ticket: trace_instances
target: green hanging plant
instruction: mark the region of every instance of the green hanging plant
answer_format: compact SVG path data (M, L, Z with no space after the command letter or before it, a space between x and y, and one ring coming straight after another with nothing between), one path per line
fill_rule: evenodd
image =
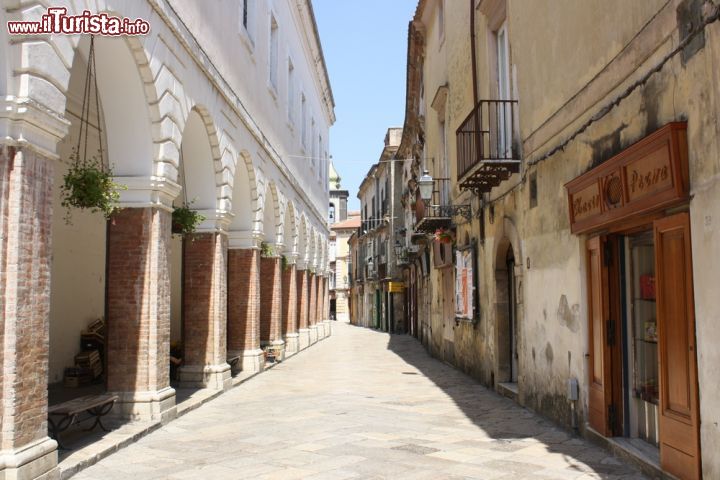
M172 213L172 233L178 235L185 236L194 233L199 225L201 223L206 219L203 215L190 208L193 202L185 203L181 206L175 207Z
M128 188L113 181L113 174L111 169L103 167L102 161L95 156L80 162L78 151L74 149L71 156L72 164L64 176L61 188L61 204L66 210L65 222L71 224L71 208L87 209L93 213L102 212L105 218L109 219L111 215L120 209L118 204L120 196L119 191Z
M105 166L103 151L99 97L97 89L94 49L94 37L91 37L90 50L88 60L88 71L86 77L77 144L70 156L71 165L63 177L63 183L61 187L61 205L66 209L65 222L71 224L71 208L87 209L94 213L101 211L107 220L119 209L120 190L124 190L128 187L114 182L111 168ZM89 131L91 124L91 106L93 92L94 96L96 117L93 123L97 126L99 143L98 156L88 156Z
M274 255L274 251L273 246L265 242L261 242L261 256L264 257L273 257Z
M281 258L282 270L285 271L289 269L290 267L290 263L289 265L288 258L284 255L282 255Z

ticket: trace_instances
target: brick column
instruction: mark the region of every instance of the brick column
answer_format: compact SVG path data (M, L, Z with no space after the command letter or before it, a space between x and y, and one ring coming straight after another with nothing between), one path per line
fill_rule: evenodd
M318 328L318 339L321 340L325 338L325 325L323 315L324 303L325 299L324 295L325 275L317 275L317 299L315 317L316 315L316 324Z
M184 240L183 271L183 340L184 352L183 365L179 368L181 386L209 388L221 390L229 388L231 381L230 367L227 361L227 326L227 237L225 233L213 232L192 234Z
M257 246L249 248L231 248L228 253L228 359L239 358L236 369L247 373L261 372L264 367L264 357L260 345L260 250Z
M308 327L310 331L310 343L313 344L318 341L318 328L316 322L317 296L317 277L314 273L310 273L308 280L308 292L309 297L308 310Z
M109 224L107 258L107 335L106 354L108 391L118 394L120 398L116 405L117 413L123 417L141 420L171 418L175 416L175 393L169 384L170 304L170 256L171 214L167 208L125 208L114 214Z
M282 336L282 273L281 258L278 256L261 257L261 304L260 327L260 335L261 345L285 345Z
M325 336L327 337L331 336L332 332L332 321L330 318L330 286L329 277L326 277L324 283L323 322L325 326Z
M308 272L305 268L297 270L296 277L297 275L297 301L298 323L299 347L300 351L306 348L310 345L310 332L308 324L309 305Z
M286 344L286 352L290 354L298 353L299 345L297 299L297 287L296 282L297 278L295 259L291 257L288 263L282 273L282 296L283 334Z
M58 475L56 443L47 437L47 383L48 375L51 239L51 231L53 166L50 161L29 150L0 146L0 452L0 478L25 479L47 476L53 478Z

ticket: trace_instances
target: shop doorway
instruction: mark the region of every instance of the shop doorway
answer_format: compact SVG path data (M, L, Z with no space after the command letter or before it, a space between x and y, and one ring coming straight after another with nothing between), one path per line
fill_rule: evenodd
M682 478L699 478L699 432L698 393L695 348L689 221L688 213L681 213L657 220L649 225L611 235L591 238L587 243L590 305L590 350L589 420L591 427L604 435L613 437L652 458L666 470Z

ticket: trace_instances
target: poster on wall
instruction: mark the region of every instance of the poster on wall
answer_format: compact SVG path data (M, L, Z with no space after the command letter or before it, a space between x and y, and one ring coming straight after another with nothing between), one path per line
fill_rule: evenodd
M472 248L465 249L456 251L456 271L455 300L456 310L455 314L457 318L472 320L474 319L474 300L473 263L474 261Z

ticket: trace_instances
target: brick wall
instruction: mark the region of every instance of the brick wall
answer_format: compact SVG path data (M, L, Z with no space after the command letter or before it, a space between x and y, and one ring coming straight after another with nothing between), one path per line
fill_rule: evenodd
M156 208L127 208L116 213L109 225L108 238L107 313L107 356L108 390L122 392L145 391L155 391L169 386L170 298L170 213Z
M308 292L309 297L308 310L309 310L308 317L308 325L316 325L317 294L317 277L314 273L310 273L308 279Z
M261 264L261 277L260 281L261 289L261 296L260 333L261 342L270 342L282 339L282 298L281 257L262 257L260 262Z
M297 285L297 301L298 323L298 329L304 329L308 328L308 309L309 305L308 286L308 274L307 270L298 270L296 275Z
M227 266L227 236L219 233L199 233L188 236L185 240L183 262L183 329L184 365L218 365L226 362L226 346L227 282L226 278Z
M228 351L235 353L245 351L260 349L260 253L258 249L233 249L228 251Z
M330 319L330 300L329 279L327 278L326 277L324 289L325 291L325 295L324 308L323 319L326 320Z
M322 322L325 318L324 314L325 302L325 293L326 277L322 276L318 278L318 304L316 317L318 322Z
M3 147L0 151L0 393L0 450L18 447L47 436L47 387L49 340L50 262L52 200L51 194L53 171L52 163L32 152Z
M282 297L283 327L283 336L296 333L298 329L297 298L296 277L296 266L293 264L286 267L282 274Z

